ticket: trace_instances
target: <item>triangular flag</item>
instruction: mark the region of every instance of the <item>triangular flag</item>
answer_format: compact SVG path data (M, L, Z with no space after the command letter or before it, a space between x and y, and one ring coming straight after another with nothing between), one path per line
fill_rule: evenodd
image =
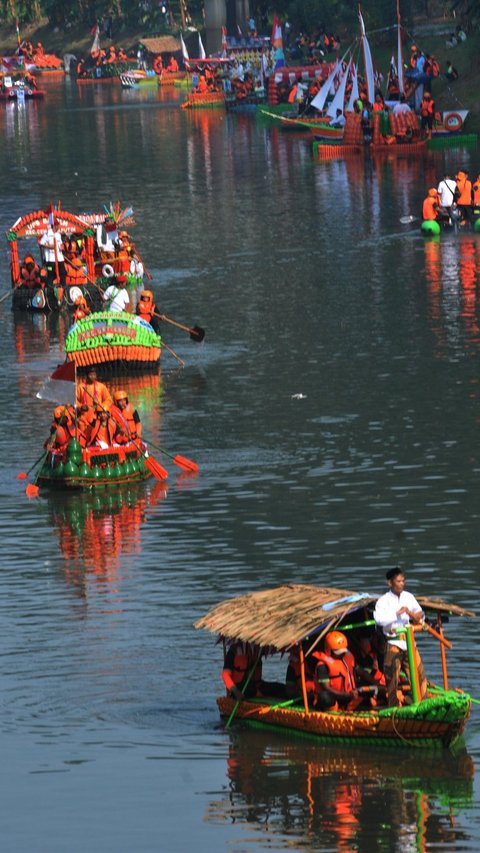
M199 47L199 57L200 59L204 59L206 58L206 54L202 41L200 34L201 33L198 33Z
M99 52L100 48L100 29L98 25L97 23L94 38L90 51L91 54L95 54Z
M222 57L225 58L227 57L228 44L227 43L227 31L225 26L222 26L221 30L222 36Z
M189 55L185 44L182 35L180 35L181 46L183 59L185 60L189 60Z
M71 404L75 404L76 388L76 371L75 362L71 361L66 361L55 369L51 375L45 382L41 389L37 392L36 397L45 400L59 404L67 403Z

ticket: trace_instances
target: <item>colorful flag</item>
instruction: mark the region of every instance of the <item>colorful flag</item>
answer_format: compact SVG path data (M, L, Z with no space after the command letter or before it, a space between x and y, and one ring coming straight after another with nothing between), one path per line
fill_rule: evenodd
M274 14L271 39L271 45L273 53L274 65L274 69L275 69L285 66L285 58L283 48L283 42L281 24L279 19Z
M75 362L71 361L66 361L55 369L51 375L45 382L41 389L37 392L36 397L45 400L59 404L75 404L76 392L76 371Z

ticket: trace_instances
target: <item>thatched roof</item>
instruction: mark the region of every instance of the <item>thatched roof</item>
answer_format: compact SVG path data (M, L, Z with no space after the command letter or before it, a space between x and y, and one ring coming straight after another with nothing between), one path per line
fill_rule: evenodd
M144 38L140 41L150 52L155 54L168 52L175 53L181 50L181 44L180 40L172 36L158 36L160 37Z
M215 606L193 625L198 629L203 628L228 639L236 639L262 646L272 646L280 650L286 649L307 636L328 628L357 610L373 604L378 596L333 588L324 588L311 585L289 584L269 590L257 592L230 599ZM476 614L440 600L416 596L419 604L425 609L458 615L471 616Z

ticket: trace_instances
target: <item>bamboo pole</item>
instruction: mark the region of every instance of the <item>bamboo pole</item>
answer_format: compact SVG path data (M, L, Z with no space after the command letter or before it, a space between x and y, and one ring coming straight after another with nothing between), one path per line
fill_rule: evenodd
M416 649L414 635L412 625L408 625L406 628L406 634L407 650L409 665L411 686L413 702L417 704L420 700L420 691L415 652Z
M301 642L299 648L299 655L300 669L302 692L304 704L305 712L307 715L309 712L308 701L308 697L306 688L305 669L305 657L303 647Z

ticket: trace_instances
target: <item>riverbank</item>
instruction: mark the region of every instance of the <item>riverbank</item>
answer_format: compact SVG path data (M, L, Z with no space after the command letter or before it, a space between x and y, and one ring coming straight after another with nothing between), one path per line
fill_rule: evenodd
M419 24L412 37L421 50L436 57L441 67L441 75L433 81L432 89L437 110L467 109L471 112L468 121L468 132L480 133L480 113L478 107L478 92L480 81L480 34L476 32L468 36L467 40L452 48L447 46L449 26L448 22L441 27L431 24L427 27ZM89 53L93 39L91 32L85 25L72 26L69 30L57 30L45 20L36 25L22 25L21 37L29 39L33 44L41 41L46 53L54 53L61 57L67 53L73 53L79 58ZM101 39L102 48L112 44L123 48L128 52L134 53L137 45L144 38L151 38L159 33L124 27L118 33L114 31L112 40ZM14 52L17 42L15 27L0 27L0 53L7 54ZM386 77L392 52L392 45L375 47L372 43L372 49L377 67ZM460 75L455 82L449 83L444 76L447 59L451 60ZM410 41L405 44L405 58L408 59Z

